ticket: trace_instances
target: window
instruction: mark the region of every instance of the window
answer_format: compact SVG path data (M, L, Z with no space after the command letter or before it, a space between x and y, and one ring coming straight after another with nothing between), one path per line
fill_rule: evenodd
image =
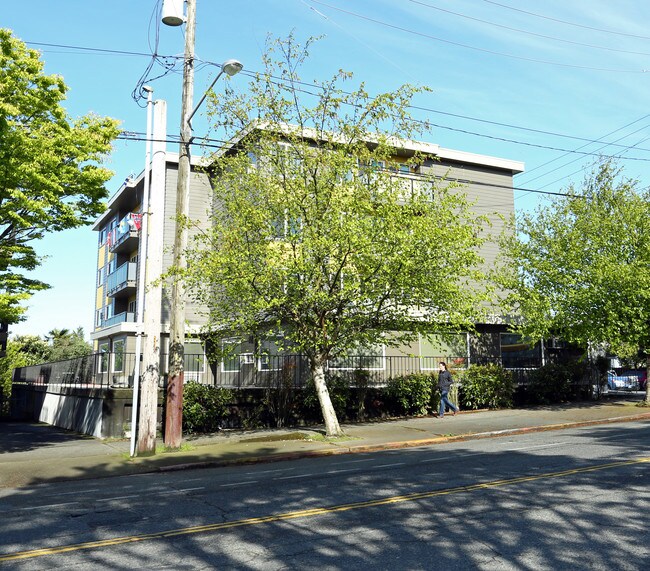
M502 333L500 336L500 349L503 368L536 368L541 366L541 347L539 343L534 343L517 334Z
M104 312L103 308L101 309L96 310L96 317L95 326L97 327L101 327L103 322L103 316Z
M113 363L113 372L124 372L125 348L125 339L114 340L113 345L114 360Z
M375 344L376 345L360 346L352 350L344 357L339 357L330 359L328 364L330 369L345 370L354 370L358 369L375 370L383 370L385 367L385 349L383 345Z
M420 336L420 357L422 370L435 370L438 368L440 361L446 362L450 368L466 368L468 361L468 337L466 333L435 333L425 336Z
M135 314L136 310L137 304L136 300L132 300L128 302L128 307L127 309L128 313L132 313Z
M107 373L110 353L109 352L109 341L98 344L98 369L99 373Z
M104 283L105 279L105 268L103 267L98 270L97 285L99 288Z
M184 343L184 376L185 382L201 382L205 368L205 363L206 361L202 343L199 341L191 341Z
M263 371L278 370L282 369L283 361L282 356L280 356L280 352L276 343L272 341L261 341L259 347L258 370Z
M225 356L222 361L221 368L222 372L240 372L240 356L243 352L243 344L240 338L229 338L222 340L222 350Z

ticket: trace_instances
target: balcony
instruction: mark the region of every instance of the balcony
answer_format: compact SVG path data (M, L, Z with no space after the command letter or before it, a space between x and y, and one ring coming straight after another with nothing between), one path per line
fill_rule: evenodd
M137 263L127 262L118 267L115 271L108 275L106 284L107 290L108 297L118 298L129 297L136 294Z
M122 312L111 317L103 320L100 327L105 328L110 327L121 323L130 322L135 322L135 314L132 312Z
M117 226L109 232L109 250L113 253L129 253L134 251L138 248L139 236L139 218L137 224L134 222L136 214L130 213L121 219Z

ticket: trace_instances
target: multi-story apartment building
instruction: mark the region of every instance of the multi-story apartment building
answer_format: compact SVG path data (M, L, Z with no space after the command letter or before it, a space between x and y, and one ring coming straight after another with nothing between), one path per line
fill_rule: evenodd
M127 179L110 200L106 211L95 223L93 229L98 232L97 290L93 339L96 351L106 353L107 357L100 367L117 382L128 383L132 370L124 356L134 353L135 345L138 287L141 276L141 221L145 174L151 174L149 229L149 236L156 234L162 255L152 274L158 275L170 266L175 228L174 220L178 161L177 154L166 152L163 144L158 143L154 151L149 172ZM400 153L394 156L394 165L378 165L389 168L407 184L418 184L423 171L432 171L437 176L461 182L475 209L482 213L495 213L492 232L498 233L504 223L514 212L513 175L524 171L522 162L447 149L435 144L423 142L402 143ZM463 336L456 345L463 347L466 362L491 362L506 354L524 356L529 349L507 337L505 322L497 318L494 323L481 325L482 339L480 343L471 341L469 336ZM186 379L212 377L227 373L241 373L242 364L263 369L266 365L256 358L254 344L240 343L239 357L226 364L209 366L204 358L186 364ZM211 206L211 188L209 178L202 170L193 168L189 202L190 216L198 227L208 224L208 217ZM155 307L147 306L147 300L153 298L150 287L145 294L145 308L157 315L158 330L148 333L161 336L161 355L167 355L169 325L169 303L163 291ZM385 356L403 354L436 357L453 354L449 347L442 347L428 339L421 339L415 345L401 349L381 349ZM187 339L186 354L194 354L203 352L198 335L203 323L199 309L188 303L186 307ZM408 157L415 151L438 159L426 161L417 173L409 166ZM497 242L489 242L482 252L486 264L492 265L498 253ZM163 361L161 371L167 370ZM151 261L152 251L146 257Z

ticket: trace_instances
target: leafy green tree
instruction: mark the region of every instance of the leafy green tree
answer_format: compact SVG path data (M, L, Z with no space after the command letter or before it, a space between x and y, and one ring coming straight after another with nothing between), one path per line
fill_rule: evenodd
M66 98L67 87L60 76L43 74L43 64L37 51L29 49L8 30L0 28L0 321L14 323L21 320L26 309L20 304L34 292L49 287L44 282L24 276L22 272L36 269L41 263L32 243L49 233L89 224L105 207L102 201L108 196L105 184L113 173L101 165L119 131L117 120L89 115L73 121L69 118L61 104Z
M639 351L650 352L650 190L639 188L637 181L621 178L621 169L610 162L603 162L584 182L582 188L568 187L565 196L554 198L550 204L540 206L535 213L523 213L517 221L515 233L505 241L504 249L509 255L508 273L504 283L511 291L509 303L523 317L522 332L534 339L557 335L586 349L592 344L605 346L614 354L624 357L637 355ZM645 402L650 403L650 393L646 393Z
M54 329L49 332L48 337L51 344L51 360L56 361L70 359L87 355L92 354L92 347L90 343L85 340L83 327L79 327L74 331L70 331L66 329Z
M26 366L35 365L52 361L52 348L45 339L35 335L25 335L21 336L17 336L8 342L13 343L17 350L24 360L24 364L14 366Z
M340 86L352 76L342 71L328 81L313 83L314 102L311 106L297 96L301 85L298 70L308 56L309 41L303 48L291 37L270 44L265 56L265 71L255 76L243 95L229 90L214 100L214 123L237 139L236 150L213 156L215 206L210 228L197 234L188 254L186 285L192 297L208 309L208 330L246 335L281 344L284 349L304 354L308 358L328 436L342 433L325 381L324 369L329 359L375 343L398 345L426 330L471 326L481 311L485 288L479 288L483 218L473 214L463 191L454 184L423 175L413 188L384 165L394 165L396 151L405 140L420 139L427 126L412 120L408 113L409 102L419 90L408 85L372 98L362 86L348 94ZM413 168L422 165L428 157L416 153L408 159Z

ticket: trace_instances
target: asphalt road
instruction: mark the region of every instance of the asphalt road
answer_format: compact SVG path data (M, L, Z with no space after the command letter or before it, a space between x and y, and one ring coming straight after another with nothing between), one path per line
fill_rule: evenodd
M634 422L383 452L298 460L289 462L45 484L29 488L0 490L0 569L177 569L434 569L648 569L650 561L650 422Z

